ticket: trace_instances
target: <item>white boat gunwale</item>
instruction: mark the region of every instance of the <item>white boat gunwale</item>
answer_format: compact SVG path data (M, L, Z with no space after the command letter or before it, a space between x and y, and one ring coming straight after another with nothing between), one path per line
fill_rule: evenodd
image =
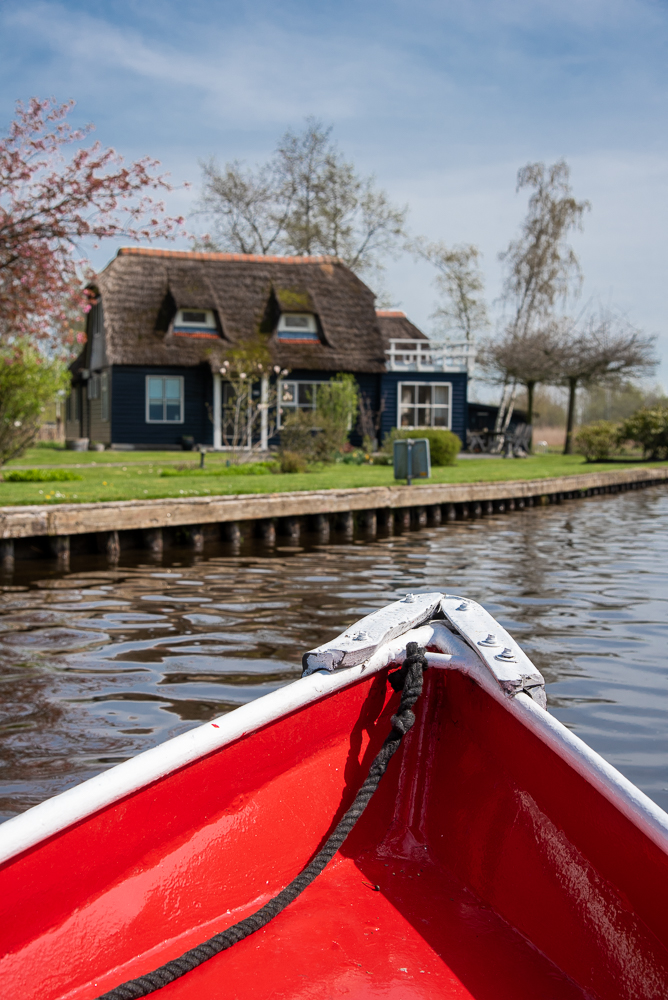
M417 597L437 598L446 620L462 634L457 636L444 621L433 621L376 644L366 661L337 670L319 670L142 753L39 804L0 825L0 864L3 864L105 808L273 722L403 660L410 640L439 651L426 653L431 666L438 669L457 670L467 675L604 795L624 815L668 854L668 814L605 760L541 706L542 676L509 634L481 606L465 598L430 594ZM514 655L514 663L497 659L496 648L481 647L475 637L493 631ZM341 647L341 635L331 642L333 648ZM359 622L346 631L346 636L359 626Z

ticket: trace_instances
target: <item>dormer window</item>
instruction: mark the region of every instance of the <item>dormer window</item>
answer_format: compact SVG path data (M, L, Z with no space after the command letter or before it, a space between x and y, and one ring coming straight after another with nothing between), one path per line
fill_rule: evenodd
M218 339L218 331L215 316L213 310L179 309L174 319L173 331L175 336L210 339Z
M301 313L282 313L279 319L277 337L279 341L289 343L320 343L316 319L313 314Z

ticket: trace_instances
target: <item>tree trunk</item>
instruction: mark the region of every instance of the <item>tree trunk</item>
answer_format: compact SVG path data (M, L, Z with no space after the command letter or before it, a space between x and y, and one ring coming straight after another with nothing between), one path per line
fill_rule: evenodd
M527 425L531 427L533 423L533 416L534 396L535 382L531 381L526 383L527 395L527 404L526 421ZM528 449L529 453L532 453L532 433L531 433L528 440Z
M578 378L569 378L569 396L566 435L564 450L563 455L569 455L573 453L573 431L575 419L575 410L577 383Z
M501 429L504 433L508 428L513 414L517 389L517 382L513 382L510 395L508 402Z
M505 414L506 404L506 399L508 387L508 383L504 382L502 394L498 409L494 427L494 432L497 433L501 431L503 419Z

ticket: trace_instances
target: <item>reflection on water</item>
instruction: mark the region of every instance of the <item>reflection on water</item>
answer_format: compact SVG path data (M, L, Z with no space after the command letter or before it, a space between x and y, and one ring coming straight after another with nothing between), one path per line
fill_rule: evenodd
M668 809L668 489L659 485L648 490L567 503L379 539L376 543L348 542L269 550L252 541L235 551L224 544L198 557L183 549L168 549L161 563L147 563L146 553L128 553L119 569L109 570L97 556L75 561L72 573L58 576L47 562L20 564L17 576L0 592L0 818L6 818L134 754L299 677L301 654L347 627L354 620L410 590L447 590L477 599L517 637L547 679L550 710L659 803Z

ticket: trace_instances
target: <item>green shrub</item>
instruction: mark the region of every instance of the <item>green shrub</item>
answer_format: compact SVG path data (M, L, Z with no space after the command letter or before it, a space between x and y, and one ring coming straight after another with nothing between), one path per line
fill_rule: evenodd
M307 461L301 454L288 451L282 451L280 455L280 472L288 474L300 473L304 473L308 471Z
M70 383L70 375L63 360L50 358L37 349L27 337L21 337L9 344L0 345L0 465L21 455L35 439L46 408L61 393L65 393Z
M419 428L412 430L407 430L394 428L383 440L383 452L391 455L394 441L398 439L414 438L412 439L427 438L430 444L431 465L436 466L443 466L454 465L457 456L462 447L462 443L458 436L450 431L427 428Z
M280 433L281 445L281 454L286 453L302 456L306 462L316 460L316 444L315 440L318 433L313 411L297 410L284 417Z
M333 462L344 450L347 443L349 430L354 422L358 405L358 388L353 375L339 372L331 381L317 386L315 410L298 410L285 416L281 430L281 450L300 455L308 462Z
M374 464L369 453L363 449L355 449L342 453L337 460L348 465L366 465Z
M575 440L576 450L585 456L588 462L599 461L610 458L619 449L618 425L609 421L598 421L582 427L577 432Z
M359 391L354 375L347 373L339 373L328 382L318 386L316 397L316 421L320 429L320 437L327 442L326 450L329 457L322 460L331 460L336 452L342 452L346 445L350 428L354 425L359 403Z
M301 455L307 463L323 462L332 463L342 452L342 436L336 423L323 416L317 411L306 411L298 410L284 418L281 434L281 454L285 452Z
M62 481L78 481L83 479L82 476L70 471L62 469L29 469L25 470L16 470L4 473L4 480L10 482L39 482Z
M644 457L655 460L668 457L668 406L664 405L641 408L623 422L619 428L618 437L619 442L634 441L642 447Z
M267 462L247 463L227 466L195 467L191 464L165 467L161 469L159 475L163 477L194 476L244 476L265 475L278 471L278 462L269 461Z

